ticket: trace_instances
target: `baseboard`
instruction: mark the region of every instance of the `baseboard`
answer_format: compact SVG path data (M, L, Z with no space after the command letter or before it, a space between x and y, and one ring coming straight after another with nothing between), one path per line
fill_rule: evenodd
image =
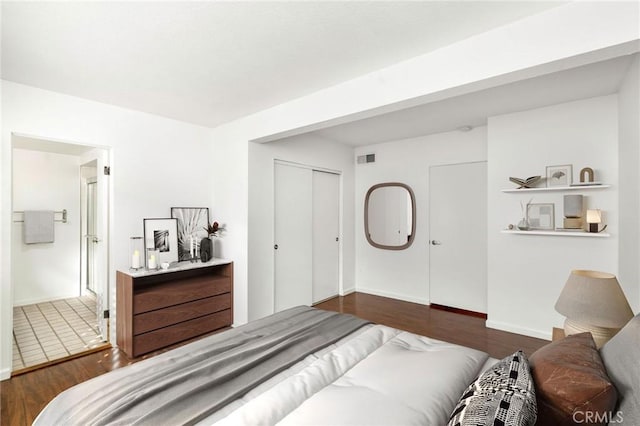
M77 293L72 295L63 296L65 295L59 295L53 298L50 297L46 298L38 298L30 299L15 301L12 307L18 307L36 304L43 303L52 302L65 299L79 297Z
M429 305L430 301L428 299L418 298L397 293L383 291L361 287L357 287L356 291L359 292L373 295L395 299L424 305Z
M10 379L11 375L11 369L9 368L5 368L7 369L1 369L0 372L0 380L5 380Z
M538 330L514 326L506 323L492 320L486 320L486 327L499 330L518 334L550 341L552 336L551 329L547 332L543 332Z
M341 296L346 296L348 295L356 292L356 289L354 288L350 288L348 289L344 289L340 295Z

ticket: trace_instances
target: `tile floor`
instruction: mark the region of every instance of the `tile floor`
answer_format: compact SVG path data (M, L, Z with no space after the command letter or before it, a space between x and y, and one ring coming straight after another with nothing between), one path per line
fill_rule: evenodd
M95 297L91 295L36 304L14 307L13 352L13 372L70 356L104 344L97 328Z

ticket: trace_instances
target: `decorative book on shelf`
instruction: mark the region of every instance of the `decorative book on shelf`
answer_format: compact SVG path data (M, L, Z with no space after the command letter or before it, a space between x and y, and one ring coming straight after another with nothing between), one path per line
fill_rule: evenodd
M518 185L519 185L518 189L523 188L531 188L540 181L541 177L542 176L532 176L525 179L518 178L514 177L509 177L509 180L514 183Z

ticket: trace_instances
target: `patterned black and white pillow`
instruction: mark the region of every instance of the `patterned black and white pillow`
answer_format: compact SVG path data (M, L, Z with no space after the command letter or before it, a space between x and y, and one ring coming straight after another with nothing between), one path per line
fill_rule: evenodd
M463 393L449 420L448 426L483 426L487 425L502 426L532 426L536 423L537 413L535 390L527 358L521 350L498 362L491 368L480 375Z

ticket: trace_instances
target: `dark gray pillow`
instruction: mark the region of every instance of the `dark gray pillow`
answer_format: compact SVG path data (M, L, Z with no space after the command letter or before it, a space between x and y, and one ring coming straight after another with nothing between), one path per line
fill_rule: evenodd
M536 421L537 412L535 392L527 358L521 350L500 361L479 376L463 393L449 420L448 426L492 425L499 426L533 426Z
M615 336L600 349L600 354L608 375L618 391L618 406L610 421L610 425L640 425L640 314L638 314Z

